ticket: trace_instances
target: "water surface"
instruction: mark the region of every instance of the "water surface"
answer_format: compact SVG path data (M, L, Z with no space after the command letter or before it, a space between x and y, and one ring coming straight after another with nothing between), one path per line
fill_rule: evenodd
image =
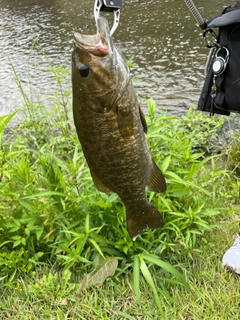
M120 47L127 58L134 56L135 65L131 70L132 75L137 78L136 88L141 97L146 98L153 97L156 101L158 107L167 110L177 110L197 104L203 81L204 66L208 52L202 38L202 32L196 23L183 0L124 0L121 12L120 24L114 35L114 41ZM51 64L55 66L62 64L70 68L73 39L73 32L78 31L88 34L94 34L96 30L93 14L94 1L86 0L33 0L0 0L0 115L10 112L20 106L22 102L21 95L16 84L15 77L9 59L14 67L24 89L33 100L43 100L53 92L55 84L49 73L44 70ZM230 5L229 0L195 0L194 2L203 16L206 20L220 14L225 5ZM110 22L113 15L109 13L102 13ZM69 76L68 87L71 83Z

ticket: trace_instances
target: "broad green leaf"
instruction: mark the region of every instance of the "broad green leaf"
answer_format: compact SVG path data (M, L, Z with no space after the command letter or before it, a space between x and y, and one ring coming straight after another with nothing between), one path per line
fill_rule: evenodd
M154 117L154 115L156 111L156 103L154 99L150 98L148 101L148 111L150 115L150 117Z
M0 116L0 137L1 139L1 135L3 131L6 126L11 120L20 109L18 109L12 113L8 115L6 115Z
M214 155L216 156L208 157L204 159L200 162L196 164L193 164L190 169L189 172L189 173L186 178L188 180L190 180L197 171L199 171L202 166L211 159L218 157L220 155Z
M30 235L31 231L29 228L25 228L25 233L28 237Z
M0 277L0 281L4 280L7 276L8 275L4 275L6 276Z
M59 192L55 191L47 191L38 193L28 196L25 196L21 198L24 199L32 199L40 197L51 196L55 196L55 195L63 197L64 197L68 196L64 193Z
M158 195L159 200L161 201L166 208L170 211L172 210L167 199L166 199L160 195Z
M149 262L157 265L168 272L169 272L178 279L181 283L183 285L187 288L189 288L189 286L182 274L175 268L167 262L160 259L159 259L157 255L144 253L141 255L143 259Z
M171 159L171 156L169 156L165 158L161 166L161 169L163 173L168 169Z
M15 225L18 225L16 226L21 227L21 222L19 220L15 219L13 219Z
M17 247L21 242L21 240L18 240L13 243L13 248Z
M44 230L44 227L40 227L40 229L39 227L37 231L36 229L36 234L37 240L40 240L40 236L41 237Z
M88 238L88 240L94 247L103 258L105 259L104 255L100 247L94 239Z
M26 209L28 210L26 211L33 212L34 212L34 209L32 205L27 202L22 200L23 199L19 199L18 201L21 205L22 206Z
M6 240L8 241L5 241L1 243L0 244L0 248L5 246L6 244L11 243L13 242L10 240Z
M125 256L123 252L109 246L110 247L101 246L102 253L103 252L104 252L111 256L112 256L123 257L121 258L125 257Z
M188 185L189 184L185 181L175 173L170 171L166 171L165 174L166 175L172 178L174 182L175 181L176 182L184 185Z
M170 179L174 182L182 184L186 186L190 186L196 188L200 190L204 193L209 196L211 194L204 188L203 188L200 186L190 182L190 181L183 180L183 179L173 172L169 171L167 171L166 170L165 175L170 177L173 179Z

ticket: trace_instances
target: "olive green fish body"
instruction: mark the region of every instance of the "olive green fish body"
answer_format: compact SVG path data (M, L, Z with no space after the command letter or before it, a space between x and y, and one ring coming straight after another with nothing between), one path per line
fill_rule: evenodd
M145 120L138 103L137 97L130 78L127 63L122 55L112 42L105 20L100 20L100 32L95 36L87 36L75 35L77 45L72 55L73 114L77 133L95 185L100 191L117 193L126 207L128 232L133 239L147 228L160 228L163 224L162 218L156 208L147 201L145 191L147 184L153 191L162 192L166 189L165 180L161 172L152 160L146 141L144 133L147 129Z

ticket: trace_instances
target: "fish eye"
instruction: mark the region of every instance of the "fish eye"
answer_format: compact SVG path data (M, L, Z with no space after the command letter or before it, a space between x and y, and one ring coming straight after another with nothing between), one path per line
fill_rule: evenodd
M79 68L80 74L82 77L87 77L89 73L90 70L88 66L84 65L83 65Z

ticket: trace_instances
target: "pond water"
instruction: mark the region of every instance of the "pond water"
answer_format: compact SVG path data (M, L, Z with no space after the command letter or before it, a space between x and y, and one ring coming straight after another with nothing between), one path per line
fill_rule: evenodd
M205 47L201 29L197 25L183 0L123 0L119 27L114 34L114 41L122 51L126 58L134 57L134 65L131 69L132 75L138 79L135 86L140 96L144 98L151 97L155 99L159 108L172 111L195 105L196 106L204 78L204 68L208 51ZM45 70L51 62L55 67L63 64L70 69L71 63L71 53L73 46L73 32L78 31L88 34L96 34L96 29L93 14L94 0L34 0L0 0L0 115L9 113L20 106L22 102L21 95L17 86L12 66L21 81L23 88L32 99L44 100L48 95L53 93L55 84L51 77L50 73ZM234 3L226 0L193 0L196 6L206 20L220 14L224 7ZM111 23L113 14L109 13L102 13ZM71 85L70 76L67 85Z

